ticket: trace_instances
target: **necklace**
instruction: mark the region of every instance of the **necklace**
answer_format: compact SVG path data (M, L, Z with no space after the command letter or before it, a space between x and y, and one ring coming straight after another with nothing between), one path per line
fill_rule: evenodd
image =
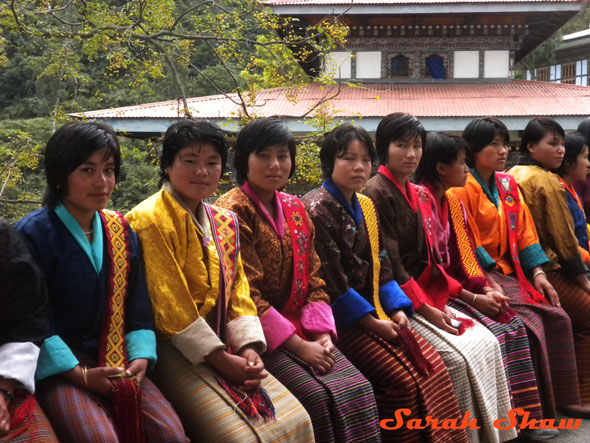
M85 232L83 233L86 235L91 235L93 233L93 229L89 230L91 231Z

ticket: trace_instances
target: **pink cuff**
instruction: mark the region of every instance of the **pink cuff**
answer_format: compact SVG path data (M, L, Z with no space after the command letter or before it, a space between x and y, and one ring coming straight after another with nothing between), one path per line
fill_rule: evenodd
M412 278L402 285L400 285L401 288L407 296L412 302L415 312L419 309L424 305L426 301L426 297L423 290L413 278Z
M293 324L275 309L272 306L260 319L267 345L267 351L272 352L281 345L294 334L295 334L296 330Z
M326 303L320 302L311 302L303 307L300 318L301 324L306 333L313 334L319 334L330 333L333 342L337 342L337 335L336 328L331 306Z

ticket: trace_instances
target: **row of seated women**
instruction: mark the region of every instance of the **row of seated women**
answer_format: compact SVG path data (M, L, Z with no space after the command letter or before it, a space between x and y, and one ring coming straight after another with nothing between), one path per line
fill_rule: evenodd
M73 123L60 128L48 141L44 161L47 184L44 206L16 224L20 237L5 224L0 225L0 276L3 283L0 298L0 441L212 441L319 441L498 442L517 438L518 426L494 426L496 419L508 420L510 409L521 408L532 419L554 418L558 409L572 417L590 417L590 283L587 278L588 234L571 184L587 172L588 142L580 135L565 136L554 120L534 119L523 133L523 162L504 175L509 132L498 119L479 119L469 123L462 138L439 134L427 135L419 121L406 113L385 116L376 131L376 148L365 130L343 124L324 137L320 157L325 183L300 199L280 191L295 171L295 139L280 119L258 119L240 130L234 155L237 187L208 205L227 164L227 143L224 133L212 124L183 119L167 130L160 158L161 189L125 215L104 209L120 175L121 153L112 129L99 123ZM466 429L432 425L433 420L464 422L475 423ZM552 438L556 430L522 430L533 438ZM429 426L408 426L409 419L432 418ZM405 424L393 429L387 424L402 411ZM380 165L376 175L368 179L376 156Z

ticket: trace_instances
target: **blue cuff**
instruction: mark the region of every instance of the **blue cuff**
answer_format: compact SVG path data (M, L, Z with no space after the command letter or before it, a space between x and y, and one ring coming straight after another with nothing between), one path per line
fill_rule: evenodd
M379 287L379 295L382 306L386 314L390 317L395 311L402 310L406 313L409 318L413 313L413 305L410 299L406 295L395 280L393 280Z
M375 308L353 289L351 288L341 296L331 305L334 318L338 328L345 330L349 328L368 314L375 312Z
M482 246L481 246L477 248L476 248L475 252L480 265L484 270L492 270L496 267L496 263L492 258Z
M154 331L145 329L128 332L125 336L127 356L129 362L141 358L149 360L149 367L153 368L157 361L156 346L156 339Z
M44 340L40 352L35 375L35 379L38 381L54 375L63 373L70 370L79 364L79 362L65 342L58 336L58 335L54 335Z
M519 252L519 258L522 266L525 271L529 271L536 267L545 265L549 260L543 250L540 244L536 243L529 246L525 248Z

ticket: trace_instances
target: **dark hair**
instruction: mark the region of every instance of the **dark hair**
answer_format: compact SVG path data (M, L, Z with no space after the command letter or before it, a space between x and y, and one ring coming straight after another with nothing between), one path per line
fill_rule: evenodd
M583 120L582 120L577 129L577 131L583 135L586 139L588 144L590 144L590 117L588 117Z
M465 128L462 135L468 146L467 155L467 163L470 167L474 167L475 163L475 155L491 144L494 139L498 136L502 137L507 145L510 141L509 131L503 122L496 118L492 117L485 117L472 120Z
M554 119L547 117L535 117L529 121L523 132L521 140L521 155L528 156L529 152L528 147L529 143L538 143L546 134L550 132L565 138L565 133L562 127Z
M44 205L50 208L54 208L68 192L68 177L76 168L82 164L98 150L105 149L105 160L112 156L115 163L115 178L118 179L120 171L121 156L119 144L114 131L108 124L97 122L73 122L60 127L50 138L45 148L44 164L47 186L43 200Z
M370 136L366 130L360 127L355 126L349 123L345 123L337 127L328 133L321 142L320 158L322 171L324 178L330 178L333 172L335 160L338 156L346 154L350 143L356 140L364 144L372 162L375 157L375 150L373 142Z
M424 145L426 140L426 132L423 126L416 117L406 113L394 113L388 115L382 119L377 128L375 136L376 138L376 148L377 154L380 164L387 165L390 142L407 140L419 137Z
M199 121L192 119L184 119L170 126L165 133L163 144L163 148L160 154L160 179L159 186L170 179L165 170L173 164L175 158L179 151L193 144L201 144L208 143L212 145L221 157L222 161L222 175L227 162L228 152L228 147L227 140L223 131L216 125L206 121Z
M236 171L236 180L239 186L247 182L248 166L248 160L251 153L259 153L268 148L279 145L287 147L291 158L291 169L289 175L290 179L294 173L296 165L296 147L295 138L285 123L275 117L258 118L245 126L240 131L237 138L234 159L234 167Z
M441 133L430 133L423 149L422 157L415 174L415 182L418 183L422 182L441 183L436 167L439 162L448 165L452 165L458 158L461 152L466 152L468 147L464 139L458 136Z
M569 170L577 164L578 157L588 143L584 135L578 132L572 132L565 135L565 152L563 160L559 168L552 171L563 177L568 174Z

